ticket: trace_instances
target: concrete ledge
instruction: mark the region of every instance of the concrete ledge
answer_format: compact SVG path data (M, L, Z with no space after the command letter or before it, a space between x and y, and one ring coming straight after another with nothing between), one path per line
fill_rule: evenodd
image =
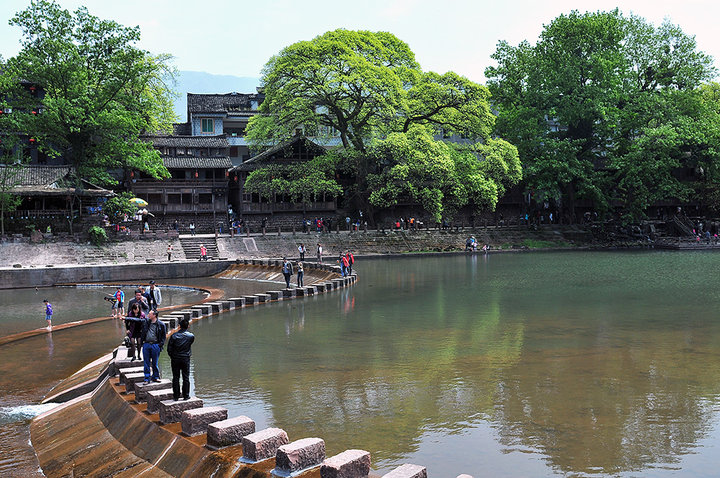
M320 470L321 478L362 478L367 477L370 471L371 461L370 453L365 450L347 450L339 454L325 460L322 464Z
M326 456L325 449L325 441L319 438L304 438L279 447L276 453L276 470L287 473L293 473L320 465L324 461Z
M184 411L192 409L203 407L203 401L196 397L192 397L188 400L174 401L171 400L161 401L158 408L159 414L160 422L164 424L171 423L175 423L180 421Z
M147 401L147 392L153 390L159 390L168 389L172 387L171 381L166 379L161 379L161 382L138 382L134 384L135 400L138 404Z
M427 478L427 472L426 468L419 465L409 464L403 464L383 476L382 478Z
M248 435L255 433L255 422L247 416L239 416L208 424L207 430L207 443L209 447L216 448L220 448L241 443L243 438Z
M245 436L242 440L243 454L243 458L253 462L261 461L275 456L279 447L289 443L288 436L284 430L277 428L268 428Z
M134 374L141 373L145 370L143 366L135 366L131 367L120 369L119 374L119 384L122 385L126 383L126 375L130 374ZM142 362L138 361L133 362L137 364L142 364Z
M146 411L151 414L158 413L159 409L159 403L162 401L169 400L173 398L173 392L171 388L169 389L148 390L146 393Z
M204 407L183 411L181 417L181 426L182 432L189 436L199 435L207 432L208 424L227 419L228 411L225 407L214 406L212 407Z

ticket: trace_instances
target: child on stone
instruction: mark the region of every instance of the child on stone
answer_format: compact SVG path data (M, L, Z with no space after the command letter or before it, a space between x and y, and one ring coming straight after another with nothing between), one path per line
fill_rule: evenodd
M53 311L52 306L46 298L43 302L45 306L46 310L47 331L51 331L52 329L52 319Z

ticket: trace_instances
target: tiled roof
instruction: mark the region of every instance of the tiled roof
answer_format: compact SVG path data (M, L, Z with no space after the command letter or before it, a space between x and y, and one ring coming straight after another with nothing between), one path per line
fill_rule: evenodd
M228 169L232 167L232 163L229 157L164 157L163 162L166 168L171 169L194 169L217 168L224 168Z
M173 135L190 135L191 133L191 129L190 124L191 123L188 122L184 123L177 123L173 124Z
M218 136L151 136L145 137L145 139L152 142L154 147L185 147L208 148L225 148L229 147L228 141L224 135Z
M16 170L12 170L8 173L9 183L19 187L30 186L43 186L49 189L58 187L57 182L65 178L70 172L71 168L68 166L22 166ZM5 165L0 165L0 168L5 168Z
M47 166L25 165L10 172L8 176L8 184L12 184L9 192L20 195L64 195L76 193L74 181L69 176L72 168L68 166ZM94 185L82 179L83 188L77 191L81 196L113 196L113 192ZM0 168L5 168L5 165L0 165Z
M221 113L235 111L252 111L252 102L261 103L265 95L257 93L252 93L246 94L233 92L225 94L197 94L187 93L188 112L193 113Z

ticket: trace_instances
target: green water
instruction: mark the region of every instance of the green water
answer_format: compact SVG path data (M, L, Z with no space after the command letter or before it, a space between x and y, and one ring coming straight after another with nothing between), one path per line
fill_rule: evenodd
M351 447L371 451L374 471L383 473L404 462L425 465L430 477L453 477L464 472L478 477L557 476L684 477L717 476L720 463L720 253L555 253L482 255L357 261L359 281L355 287L320 296L247 308L200 321L191 327L197 338L193 350L192 375L194 392L208 404L226 406L232 416L243 414L255 419L258 429L275 425L286 430L291 440L312 436L324 438L329 456ZM17 415L25 404L32 406L52 385L117 344L123 332L117 321L108 321L0 347L0 402ZM13 428L3 423L0 433L0 470L37 469L27 451L27 421ZM228 288L235 295L245 287L230 280L198 279L195 284ZM166 377L170 368L165 352L160 357ZM34 291L23 300L35 307ZM247 291L266 286L252 282Z
M372 452L373 468L383 473L406 461L428 466L429 476L455 476L463 472L479 476L715 476L720 463L718 423L720 380L719 255L703 253L543 253L468 257L464 256L358 262L359 285L337 293L226 314L193 326L197 338L193 358L195 390L208 404L228 406L231 415L244 414L256 420L259 428L272 425L285 429L292 440L310 436L324 437L330 455L352 447Z

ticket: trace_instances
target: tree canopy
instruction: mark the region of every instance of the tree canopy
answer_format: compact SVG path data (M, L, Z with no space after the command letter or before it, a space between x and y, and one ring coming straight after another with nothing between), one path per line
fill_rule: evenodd
M576 198L591 199L598 210L608 210L612 204L622 204L622 212L629 218L638 218L651 202L673 198L687 199L690 189L678 179L678 168L693 168L700 162L715 162L719 157L707 141L717 136L718 123L708 119L698 87L714 75L712 58L697 50L695 39L667 21L656 28L638 16L625 16L616 10L609 12L572 13L558 17L545 27L535 46L526 41L514 47L501 40L493 57L498 64L485 70L497 115L496 132L516 144L522 157L528 189L545 198L553 198L567 205L566 212L572 216Z
M148 144L139 139L140 135L169 129L174 118L170 85L174 74L167 55L153 55L134 46L140 37L139 27L125 27L113 21L103 20L91 15L84 6L71 13L61 8L55 1L33 0L28 8L11 19L9 23L22 29L22 48L16 57L9 59L2 71L3 76L17 82L21 80L39 86L45 97L33 98L14 96L13 101L35 101L34 115L28 108L13 109L20 132L35 138L38 144L54 154L62 154L76 169L79 176L93 182L112 185L115 181L108 170L123 167L140 170L157 177L168 176L157 152Z
M450 213L466 205L493 208L503 187L519 179L521 175L515 147L491 139L494 117L490 110L488 89L452 72L442 74L422 71L408 45L387 32L351 31L341 29L328 32L309 41L301 41L287 47L268 61L263 70L262 83L266 97L260 107L261 114L251 119L246 136L257 149L288 139L299 129L309 136L338 136L342 144L341 150L324 159L354 179L345 185L345 198L352 198L371 214L374 207L384 208L408 200L422 204L428 213L435 217ZM450 147L433 137L454 135L465 138L465 153L456 152L461 146ZM336 188L337 183L326 167L314 171L327 180L327 193ZM468 171L467 183L459 189L451 185L460 171ZM504 167L490 168L482 165L483 161L502 162ZM264 173L256 172L251 183L253 188L261 188L257 181ZM383 183L382 192L375 185ZM482 148L478 144L496 147Z

